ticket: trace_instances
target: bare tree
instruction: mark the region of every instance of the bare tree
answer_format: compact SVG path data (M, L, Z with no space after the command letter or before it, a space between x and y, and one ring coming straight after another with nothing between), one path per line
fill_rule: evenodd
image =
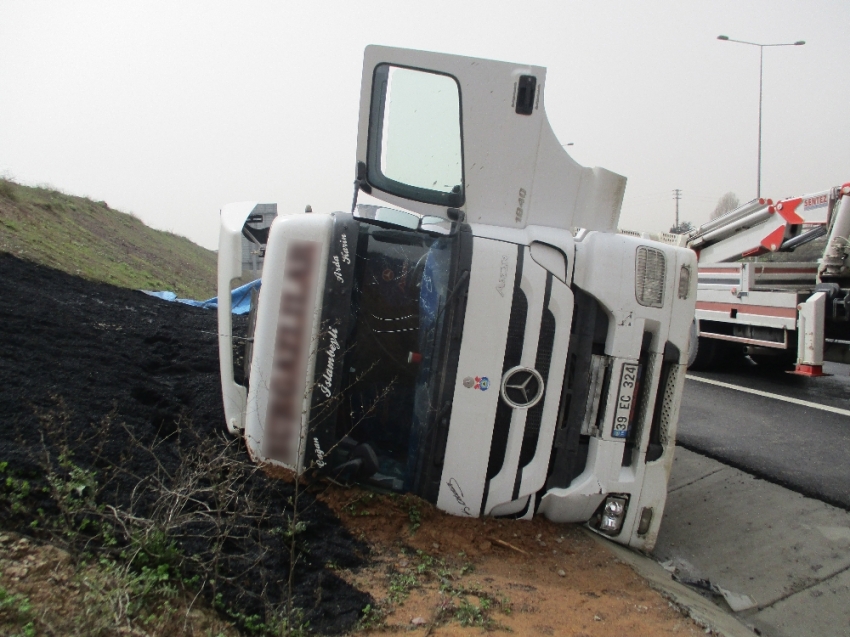
M683 221L677 225L672 226L670 229L670 234L687 234L694 230L694 226L691 222L687 221Z
M732 192L726 192L719 200L714 210L711 214L710 219L715 219L739 207L740 203L738 197Z

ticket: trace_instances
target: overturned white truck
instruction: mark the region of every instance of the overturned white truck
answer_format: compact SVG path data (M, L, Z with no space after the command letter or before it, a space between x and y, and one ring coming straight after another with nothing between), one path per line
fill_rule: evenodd
M371 46L364 53L354 200L351 212L279 214L267 233L260 295L253 309L250 372L244 385L234 382L230 288L242 274L241 232L256 203L235 203L222 208L219 262L219 319L222 384L227 427L243 434L255 461L420 496L454 515L529 518L537 512L558 522L581 522L619 542L648 550L654 545L665 503L696 293L696 263L693 251L615 233L626 179L602 168L583 168L569 157L551 130L544 111L545 68L418 51ZM358 193L368 193L377 204L357 204Z

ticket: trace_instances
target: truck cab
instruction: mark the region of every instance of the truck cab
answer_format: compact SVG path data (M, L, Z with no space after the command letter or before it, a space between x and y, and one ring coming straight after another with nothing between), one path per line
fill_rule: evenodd
M235 382L229 291L241 271L241 231L257 204L248 201L222 208L219 261L219 322L222 383L227 428L244 436L250 455L258 462L360 483L381 490L415 493L452 515L530 518L537 513L559 522L581 522L619 542L649 551L654 544L664 508L695 301L696 263L693 251L616 233L626 179L605 169L580 167L566 152L550 128L544 109L545 68L412 50L369 46L364 56L353 202L350 211L279 214L269 229L246 384Z

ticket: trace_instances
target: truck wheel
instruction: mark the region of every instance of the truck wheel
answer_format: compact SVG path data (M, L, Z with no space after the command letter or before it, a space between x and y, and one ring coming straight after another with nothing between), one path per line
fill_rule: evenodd
M696 371L711 369L715 367L722 353L724 343L714 339L700 337L696 319L694 319L691 324L689 340L688 369L692 369Z
M745 363L745 353L744 346L739 343L716 339L709 339L713 342L714 356L709 365L712 370L727 370L734 369Z
M687 366L689 369L694 364L698 350L698 331L696 319L694 319L691 325L689 335L689 348Z
M745 356L744 347L738 343L699 336L696 320L694 318L690 330L688 364L688 368L695 371L706 370L712 370L723 367L735 367L743 362Z
M711 339L702 337L697 337L694 341L689 353L689 363L688 368L695 371L700 371L709 370L715 367L718 361L718 356L721 351L720 343L715 339Z

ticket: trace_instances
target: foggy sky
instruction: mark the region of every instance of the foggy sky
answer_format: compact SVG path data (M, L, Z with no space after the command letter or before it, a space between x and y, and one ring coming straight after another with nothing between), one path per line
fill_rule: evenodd
M846 1L680 2L496 2L426 1L296 2L48 2L1 0L0 5L0 173L26 184L48 184L70 193L105 200L112 207L131 212L153 227L170 230L211 248L217 247L219 208L228 201L278 202L280 209L301 210L309 203L317 213L348 208L351 199L363 48L370 42L547 66L546 110L554 131L581 165L606 167L629 178L620 227L665 231L673 222L672 189L683 189L680 217L698 224L706 220L720 195L733 190L743 202L756 196L759 48L718 41L716 35L759 42L807 41L805 46L765 49L762 195L776 199L820 190L850 181L850 40Z

